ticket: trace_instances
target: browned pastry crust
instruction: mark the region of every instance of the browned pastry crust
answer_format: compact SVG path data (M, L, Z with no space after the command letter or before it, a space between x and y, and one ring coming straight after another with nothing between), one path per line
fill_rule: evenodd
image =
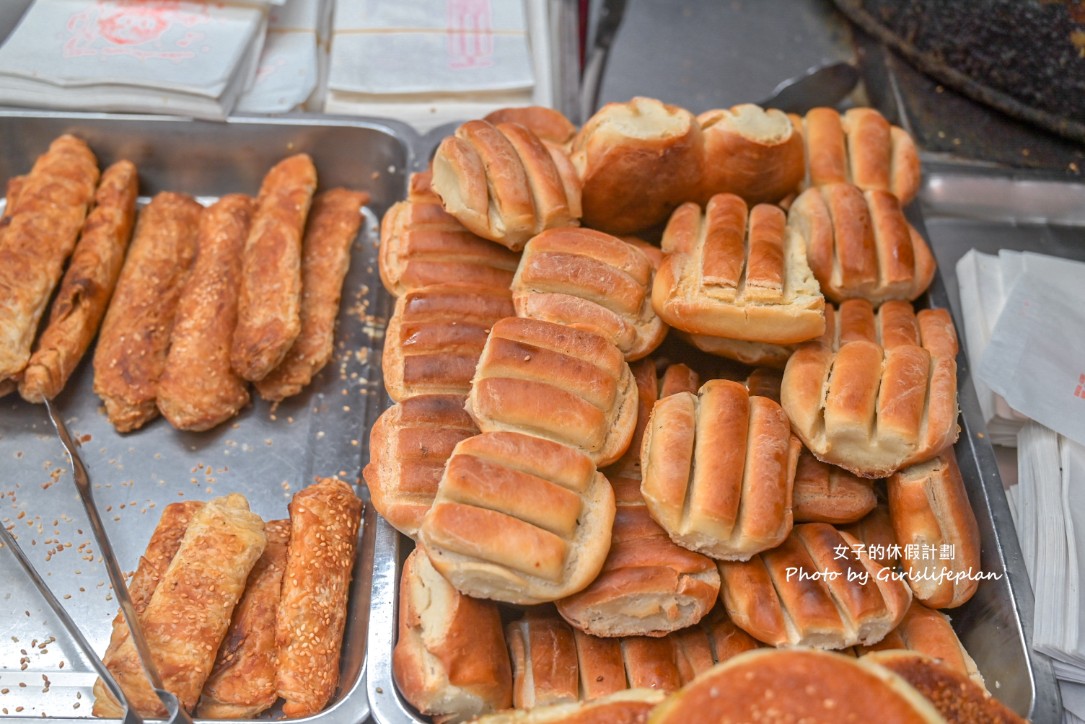
M720 561L721 597L730 618L754 638L774 646L808 646L825 649L842 649L859 644L869 645L880 641L901 622L911 601L911 591L899 575L873 561L851 536L823 523L797 524L784 543L745 562Z
M156 194L139 213L132 241L112 298L102 324L94 355L94 391L103 399L109 419L118 431L126 432L139 428L159 414L156 404L158 382L165 364L178 301L197 251L199 220L204 208L191 196L166 191Z
M957 337L951 317L946 309L926 309L916 313L908 301L885 302L876 314L866 300L848 300L834 313L829 310L827 331L820 339L801 345L788 361L781 388L781 401L796 433L819 460L840 466L862 477L881 478L909 465L928 460L955 442L959 431L956 380Z
M580 196L580 181L564 151L552 144L547 146L533 131L518 123L494 124L484 120L472 120L461 125L439 145L432 161L432 188L441 199L445 210L472 232L515 251L522 249L530 237L546 229L578 224L581 215Z
M14 380L26 366L39 322L75 244L93 198L99 175L97 160L87 144L74 136L65 134L54 140L47 151L38 157L29 173L9 188L9 205L6 211L6 221L0 229L0 371L0 384L12 389Z
M610 485L586 455L569 446L516 432L486 432L459 442L447 463L434 502L417 533L436 569L463 594L525 605L557 600L584 589L598 574L608 553L615 510L614 495Z
M805 244L810 267L826 297L835 302L856 298L866 299L876 304L892 299L914 300L926 290L933 279L936 262L927 242L904 216L900 202L890 192L879 190L863 190L853 184L837 183L809 189L800 194L788 211L788 228Z
M585 226L614 234L633 233L662 223L679 204L696 198L700 190L704 166L704 142L701 127L696 118L686 110L651 98L635 97L628 102L605 104L585 123L573 140L571 158L583 182L583 222Z
M349 484L335 478L322 478L295 494L289 506L291 531L274 639L278 650L277 694L284 699L283 712L288 717L310 716L322 710L334 694L339 678L340 654L347 613L349 586L352 576L363 504Z
M579 699L579 674L577 641L572 628L548 609L527 609L524 616L509 623L506 628L506 637L512 667L513 683L513 706L517 709L528 709L553 704L574 702ZM625 688L623 668L621 688Z
M889 512L896 539L903 551L903 565L908 574L908 581L916 598L932 608L952 608L962 605L971 598L978 586L981 571L979 530L952 447L948 448L932 460L910 466L891 476L887 481Z
M176 695L183 710L192 711L215 662L215 655L229 627L231 614L242 595L249 574L266 545L263 520L249 510L244 496L232 494L209 502L193 515L176 552L140 617L149 648L165 689ZM132 640L126 639L106 664L124 691L130 705L143 716L162 716L165 711L146 678ZM117 709L110 693L103 687L100 697L95 700L94 714L102 716Z
M300 153L283 159L269 170L263 179L257 200L257 207L245 245L238 301L238 319L231 346L231 364L239 375L249 381L259 381L281 362L299 334L301 326L300 313L302 289L302 237L306 220L317 184L317 172L308 154Z
M613 478L616 506L610 550L602 569L593 582L580 592L557 602L557 611L573 626L593 636L660 636L695 624L713 608L719 592L719 574L712 559L676 545L649 515L640 491L640 481L632 478Z
M886 503L880 501L872 511L857 522L841 526L841 530L851 535L863 544L871 558L882 565L893 568L899 563L902 551L897 543Z
M230 366L229 347L237 317L237 288L241 273L241 257L254 209L252 197L240 194L230 194L222 197L200 215L196 258L179 295L168 350L156 392L157 408L175 428L186 430L207 430L235 416L249 401L248 385Z
M841 722L892 722L899 724L940 723L945 722L930 704L902 678L885 668L842 654L805 649L789 650L763 649L742 654L702 674L690 685L668 698L653 711L650 721L654 724L684 724L695 721L728 722L801 722L805 724L837 724Z
M920 162L914 141L904 129L890 124L877 110L870 108L851 108L841 115L836 109L824 107L809 110L803 118L793 117L793 121L803 136L807 169L804 185L810 187L843 182L851 183L863 189L886 191L896 196L902 204L907 204L917 195L921 180Z
M759 367L752 370L746 379L745 384L751 396L759 396L766 397L778 403L780 399L780 388L782 381L782 371L768 367Z
M652 304L663 321L676 329L694 334L774 344L792 344L816 337L824 331L824 299L807 262L803 242L787 226L783 210L763 203L750 209L742 199L729 193L714 196L704 209L693 203L682 204L671 216L663 235L663 248L668 254L653 281Z
M398 297L411 290L450 281L462 284L508 288L518 265L519 254L470 232L458 221L444 210L440 200L430 187L430 171L412 174L407 199L392 205L382 218L380 231L379 270L383 285L394 296Z
M276 680L278 658L275 643L275 625L289 541L290 525L288 520L269 521L265 527L267 546L250 573L244 592L234 612L230 626L220 647L211 673L204 686L196 711L197 717L212 719L252 719L272 706L277 701Z
M424 516L432 505L446 462L459 442L478 433L478 429L464 409L465 397L456 395L419 395L395 404L384 411L373 425L370 436L370 459L363 471L375 510L399 531L414 538Z
M912 651L880 651L863 656L859 661L872 663L890 670L905 680L929 701L948 723L955 724L1024 724L1025 720L996 699L980 685L964 674L924 654Z
M667 695L663 690L641 688L637 689L624 689L596 699L543 706L528 710L513 710L492 714L478 719L478 723L493 724L646 724L652 711Z
M607 338L619 348L628 361L643 358L663 341L667 328L653 310L650 297L654 270L650 259L635 246L609 234L582 228L549 229L532 238L526 245L512 285L513 302L518 316L539 319L590 331Z
M571 141L577 130L575 125L561 112L545 106L524 106L498 109L487 114L483 119L496 125L503 123L517 123L524 126L532 131L543 141L554 143L560 146L565 146Z
M83 357L97 333L122 267L135 220L139 173L130 161L118 161L105 170L95 193L94 206L86 220L55 299L51 305L48 324L40 336L19 384L20 395L28 401L39 402L45 398L52 399L61 391Z
M315 194L308 218L303 242L301 263L302 285L299 334L281 362L263 378L254 384L262 399L278 401L299 393L328 362L333 354L335 329L344 281L350 265L351 250L362 222L361 209L368 201L369 194L344 188L335 188Z
M509 290L496 287L448 283L432 285L408 291L398 298L386 329L382 360L382 369L385 387L392 400L399 401L422 394L467 394L490 330L499 320L516 315Z
M403 564L400 587L398 637L392 660L395 681L404 698L422 713L446 721L462 721L512 706L512 674L500 612L496 604L461 595L438 574L423 551L416 547Z
M680 332L677 334L695 347L707 353L734 360L753 367L768 367L783 369L797 345L785 345L730 339L710 335L694 334Z
M837 466L821 462L803 447L799 460L795 478L793 498L793 514L796 522L822 522L836 524L856 522L872 510L878 504L872 481L857 476Z
M797 191L805 175L804 151L802 136L785 113L775 109L765 109L753 104L740 104L727 109L713 109L700 114L697 119L703 131L705 160L703 181L697 201L704 204L716 193L734 193L751 205L765 202L774 203Z
M651 410L659 396L660 381L654 359L646 358L630 363L629 367L635 383L637 396L637 413L636 422L630 444L621 458L603 471L610 478L624 476L640 478L640 448Z
M632 374L620 351L606 339L594 333L546 321L511 317L494 323L478 361L467 402L467 409L481 431L514 430L547 438L580 449L600 468L616 461L628 448L636 423L637 395Z
M697 395L685 392L662 398L655 405L644 439L642 451L642 490L648 511L676 543L717 559L743 560L779 544L787 537L792 525L792 488L800 447L780 406L767 398L750 397L743 384L715 378L704 384Z

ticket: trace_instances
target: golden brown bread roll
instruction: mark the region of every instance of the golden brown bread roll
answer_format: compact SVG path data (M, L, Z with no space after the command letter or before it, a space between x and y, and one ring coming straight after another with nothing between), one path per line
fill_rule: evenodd
M478 429L464 409L465 396L457 395L418 395L391 406L379 416L370 433L370 460L363 470L374 508L396 529L412 538L416 536L423 517L432 505L445 464L459 442L478 433Z
M677 334L698 349L707 353L733 360L754 367L770 367L782 369L797 345L785 345L730 339L709 335L678 332Z
M694 625L713 608L719 592L719 574L712 559L676 545L649 515L640 491L640 481L633 478L612 478L616 504L610 551L600 573L587 588L556 603L557 611L573 626L593 636L659 636Z
M119 432L127 432L141 427L158 414L156 403L158 382L166 363L169 341L179 298L197 251L199 223L203 208L192 196L165 191L156 194L139 213L132 241L99 333L94 356L94 391L103 399L109 420Z
M872 559L885 566L893 568L899 563L902 553L901 546L897 543L886 503L881 499L872 511L855 523L840 526L841 530L855 537L862 545Z
M605 104L584 124L573 140L571 158L583 182L583 225L613 234L632 233L662 223L679 204L698 198L704 167L704 142L701 127L696 118L686 110L651 98L635 97L627 102Z
M669 252L653 281L652 304L663 321L676 329L689 333L775 344L790 344L814 338L824 331L824 298L807 263L803 241L788 228L783 210L765 203L751 208L736 195L722 194L713 197L704 209L693 203L682 204L671 216L663 235L663 250Z
M916 598L932 608L953 608L967 602L975 592L982 572L980 557L980 539L977 522L969 500L953 449L948 448L932 460L910 466L889 477L887 484L889 514L897 542L903 551L903 565L908 575L908 581Z
M677 544L719 559L745 560L784 541L792 527L792 490L800 443L791 433L787 419L779 405L766 398L751 397L741 383L718 379L705 383L697 395L685 392L662 398L655 404L642 447L642 491L649 512Z
M495 125L508 122L517 123L526 127L535 133L541 140L563 146L567 145L571 141L577 130L575 125L563 114L559 111L545 106L524 106L497 109L487 114L483 119Z
M641 475L640 466L640 447L652 408L659 395L660 380L654 359L646 358L633 362L629 366L636 386L637 402L636 422L629 447L619 460L607 467L604 471L608 476L629 476L639 479Z
M703 131L705 160L703 181L697 201L703 204L717 193L734 193L751 205L768 202L774 203L797 191L805 175L804 150L802 136L785 113L776 109L765 109L753 104L740 104L727 109L713 109L700 114L697 119Z
M483 120L471 120L461 125L439 145L432 161L432 188L441 199L445 210L472 232L515 251L522 249L527 240L545 229L578 224L581 214L580 181L564 151L555 145L544 143L535 133L519 123L494 124Z
M83 357L97 333L122 267L135 220L138 189L138 172L131 162L122 160L113 164L103 172L95 194L94 205L85 222L56 296L51 305L48 324L39 337L19 384L20 395L29 402L39 402L44 398L52 399L61 391Z
M380 231L379 272L385 288L394 296L400 296L409 290L450 281L466 284L509 288L518 263L518 254L468 231L462 224L444 210L440 200L430 187L430 171L412 174L408 198L392 205L382 218Z
M0 385L9 393L29 360L38 325L76 241L92 201L99 178L97 159L85 141L65 133L51 142L47 151L37 158L30 172L10 186L4 224L0 229L0 375Z
M425 553L416 547L407 557L402 567L399 600L398 638L392 656L393 673L397 687L407 701L421 713L449 722L465 721L512 705L512 680L510 662L499 610L495 603L470 598L459 593L434 570Z
M841 722L893 722L897 724L944 723L943 719L931 704L902 678L885 668L841 654L806 649L790 650L763 649L742 654L704 672L691 684L669 697L655 709L649 719L652 724L685 724L689 722L801 722L805 724L837 724Z
M572 627L547 608L527 609L524 616L509 623L506 628L506 638L512 667L513 683L513 706L517 709L530 709L541 706L579 701L580 691L577 643ZM624 669L622 683L624 688Z
M302 234L317 184L317 170L308 154L299 153L279 161L264 175L257 199L257 207L245 245L238 301L238 318L231 345L231 362L237 374L249 381L260 380L279 364L300 332Z
M805 243L809 265L825 296L836 303L853 298L866 299L876 304L892 299L914 300L926 290L933 279L936 263L927 241L906 219L898 199L887 191L873 190L864 191L855 185L840 183L811 188L799 195L788 211L788 229Z
M854 475L840 467L819 461L804 447L799 458L795 479L793 497L793 514L796 522L822 522L836 524L856 522L873 510L877 503L877 498L871 481Z
M802 442L820 460L841 466L861 477L883 478L906 466L928 460L956 441L959 432L956 371L957 337L951 317L946 309L927 309L916 312L909 302L895 301L883 303L876 314L866 300L848 300L835 313L829 312L826 332L820 339L801 345L788 361L781 388L781 402Z
M947 616L914 600L900 625L878 643L867 647L860 647L859 654L894 649L904 649L924 654L938 660L943 664L968 677L979 685L985 685L975 663L957 636Z
M745 562L720 561L721 596L728 614L735 624L757 639L774 646L808 646L825 649L841 649L860 644L871 645L888 635L903 619L912 598L910 590L899 574L876 563L859 548L855 539L825 523L797 524L784 543Z
M432 285L408 291L398 298L386 329L382 360L382 371L386 390L393 401L399 401L421 394L464 394L468 392L491 327L499 320L515 315L509 289L447 283Z
M802 118L792 118L803 137L807 169L804 183L807 188L846 181L864 189L887 191L895 195L903 205L909 203L917 194L921 179L918 153L912 137L903 129L889 123L877 110L870 108L852 108L841 114L834 108L823 107L809 110Z
M650 294L654 270L649 258L635 246L609 234L582 228L549 229L532 238L526 245L512 285L513 301L518 316L544 320L594 332L608 339L620 349L627 360L642 359L663 341L667 328L652 309Z
M435 500L417 533L435 568L465 595L527 605L561 599L585 588L599 573L609 549L615 510L613 489L587 456L570 446L516 432L485 432L458 443L446 465Z
M229 350L237 315L238 289L242 261L241 257L253 214L253 198L242 194L226 194L200 214L196 257L179 295L167 353L156 391L156 403L159 411L176 429L200 431L209 429L235 416L250 400L248 384L231 368Z
M871 653L860 658L860 663L872 663L891 671L905 680L930 702L949 724L1022 724L1026 721L992 696L981 686L960 672L924 654L912 651L891 650Z
M467 410L482 432L512 430L546 438L579 449L600 468L614 462L627 450L636 425L637 395L632 374L620 351L606 339L594 333L546 321L511 317L493 323L476 368L467 402Z

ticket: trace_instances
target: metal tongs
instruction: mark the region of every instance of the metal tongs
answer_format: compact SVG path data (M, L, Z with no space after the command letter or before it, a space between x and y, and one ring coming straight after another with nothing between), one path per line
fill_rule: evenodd
M165 689L153 661L149 648L118 562L93 499L89 476L67 427L47 398L45 406L52 424L69 458L76 487L88 516L97 543L101 551L112 586L130 632L130 636L153 689L167 711L166 723L192 724L191 718L181 706L176 696ZM122 689L70 617L53 595L9 532L0 525L0 538L13 552L19 562L78 646L87 656L95 670L124 710L123 724L139 724L144 720L129 703Z

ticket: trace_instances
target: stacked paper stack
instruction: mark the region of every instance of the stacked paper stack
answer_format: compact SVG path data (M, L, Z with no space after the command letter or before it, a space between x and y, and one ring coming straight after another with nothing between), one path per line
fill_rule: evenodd
M232 112L245 94L244 109L255 112L289 111L307 98L316 86L316 31L322 0L249 0L239 3L208 2L200 0L34 0L0 48L0 105L113 112L143 112L220 119ZM270 15L273 31L264 55Z

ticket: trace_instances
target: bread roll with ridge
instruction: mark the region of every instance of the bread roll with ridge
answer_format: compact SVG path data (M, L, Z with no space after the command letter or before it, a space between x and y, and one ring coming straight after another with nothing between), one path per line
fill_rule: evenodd
M897 543L886 503L881 499L872 511L856 522L840 526L841 530L851 535L862 544L872 559L884 566L894 569L899 562L902 554L901 546Z
M892 299L915 300L928 288L934 276L936 261L926 240L905 218L899 200L887 191L863 190L853 184L837 183L811 188L799 195L788 210L788 229L804 242L810 267L826 297L837 303L853 298L867 299L876 305Z
M677 332L679 336L701 351L736 361L754 367L770 367L782 369L797 345L784 345L732 339L708 335Z
M465 396L460 395L418 395L393 405L382 412L373 426L370 435L370 459L363 471L374 509L402 533L414 539L423 518L433 503L445 464L459 442L478 433L478 429L464 409Z
M917 195L921 181L920 162L914 141L904 129L891 124L875 109L862 107L849 109L842 114L834 108L823 107L812 109L803 116L792 119L803 138L807 168L804 188L843 182L851 183L865 190L878 190L890 192L906 205Z
M509 623L505 632L512 667L513 685L513 706L518 710L579 701L580 694L578 652L573 629L559 617L547 608L529 609L522 617Z
M957 337L949 312L943 308L915 311L908 301L885 302L876 313L866 300L848 300L835 313L829 312L826 332L820 339L801 345L787 362L781 388L781 401L795 432L817 459L840 466L861 477L884 478L903 467L930 459L955 442L959 433L956 372Z
M758 640L773 646L806 646L823 649L843 649L859 644L868 645L877 643L901 623L912 600L910 588L899 576L870 559L851 536L823 523L797 524L783 544L744 562L720 561L721 597L727 612L734 623Z
M379 271L383 285L395 297L401 296L408 291L430 285L452 281L463 284L490 286L507 289L510 285L519 261L518 254L471 232L444 210L440 199L430 187L431 172L425 170L411 175L407 199L393 204L382 218L380 230Z
M616 504L610 551L598 576L587 588L556 603L557 610L571 625L591 635L604 637L643 636L659 637L697 623L714 607L719 591L719 575L713 560L675 544L650 516L640 492L640 481L633 478L612 478Z
M597 334L542 320L511 317L493 323L476 369L467 401L467 410L481 431L516 431L538 436L577 448L601 468L615 461L627 450L636 425L637 392L631 371L618 348Z
M535 133L541 140L564 147L571 141L577 130L576 126L560 111L544 106L534 106L510 107L494 110L482 118L495 125L508 122L520 124Z
M583 182L583 225L617 235L636 232L663 223L679 204L697 198L704 173L704 144L703 133L696 117L686 110L651 98L635 97L628 102L604 104L582 127L573 140L571 158Z
M424 552L418 547L407 556L402 568L399 601L398 637L392 656L393 673L397 687L407 701L420 712L446 722L463 722L512 705L512 674L500 613L496 604L461 595L433 568Z
M889 513L895 536L903 551L903 565L908 574L908 581L916 598L932 608L955 608L967 602L976 591L981 573L980 538L977 522L952 447L929 461L913 465L894 474L887 481Z
M463 594L524 605L559 600L585 588L598 574L609 551L615 508L613 489L585 454L569 446L518 432L485 432L458 443L447 463L433 504L424 518L417 535L435 568Z
M914 600L900 625L877 644L860 648L859 655L875 651L902 649L918 652L936 659L982 686L984 681L974 661L958 638L947 616Z
M750 209L742 199L729 193L714 196L704 209L693 203L682 204L671 216L663 235L663 250L669 252L653 282L652 305L664 322L677 329L688 333L774 344L792 344L813 338L824 332L824 299L807 261L804 243L787 225L783 210L763 203Z
M555 145L547 145L532 131L518 123L493 124L484 120L471 120L461 125L439 145L432 161L432 188L441 199L445 210L475 234L518 252L532 236L548 228L578 225L581 214L581 188L575 170L563 151Z
M796 472L793 496L793 514L796 522L822 522L836 524L850 523L860 520L878 504L872 481L857 476L837 466L821 462L803 447L800 455Z
M654 271L650 259L635 246L608 234L580 227L545 230L527 243L511 286L517 316L539 319L593 332L606 338L616 345L629 361L645 357L663 342L667 329L652 307L650 293Z
M697 395L685 391L659 400L654 407L642 445L642 492L650 514L677 544L718 559L745 560L784 541L792 527L792 488L800 447L780 406L767 398L751 397L741 383L718 379L705 383Z
M785 113L776 109L765 109L753 104L740 104L727 109L713 109L700 114L697 119L703 131L705 153L704 176L700 194L695 200L703 204L717 193L734 193L752 205L765 202L774 203L797 191L805 176L805 162L802 136Z
M496 287L447 283L432 285L408 291L397 299L386 329L382 359L382 370L385 387L392 400L399 401L422 394L467 394L491 328L497 321L515 314L509 290Z

